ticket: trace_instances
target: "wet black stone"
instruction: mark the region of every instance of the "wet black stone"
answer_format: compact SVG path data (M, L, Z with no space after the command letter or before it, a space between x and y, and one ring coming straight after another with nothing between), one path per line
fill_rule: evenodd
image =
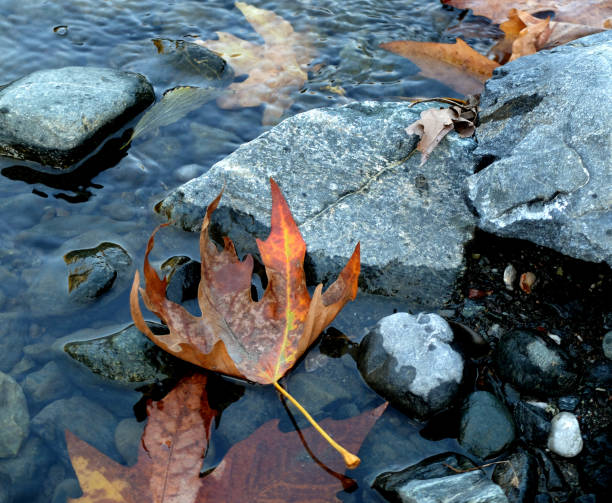
M575 498L574 503L597 503L597 498L595 494L585 494Z
M552 417L540 408L520 400L515 406L513 410L513 416L517 427L521 434L522 438L531 445L537 445L541 447L546 447L551 425L550 421Z
M200 262L188 259L188 261L180 264L173 268L166 291L166 295L168 299L176 303L181 303L184 301L196 298L201 275L201 266Z
M606 361L591 367L587 376L586 379L587 384L589 384L595 387L612 387L612 362Z
M498 344L496 355L497 370L504 380L508 381L514 386L525 393L548 396L558 396L575 390L578 377L569 359L562 350L551 341L541 337L537 333L523 330L516 330L503 335Z
M552 497L549 494L545 493L539 493L541 494L537 494L535 498L534 503L553 503Z
M587 439L581 457L581 461L578 466L581 471L581 477L584 483L589 489L597 494L609 496L609 491L612 486L612 431L608 430L592 439Z
M533 455L522 449L520 449L507 459L508 463L504 463L496 465L492 477L493 482L501 486L510 503L531 503L534 499L537 488L537 462Z
M535 451L541 469L544 474L546 482L546 488L550 491L559 491L566 488L562 474L551 458L541 449L536 449Z

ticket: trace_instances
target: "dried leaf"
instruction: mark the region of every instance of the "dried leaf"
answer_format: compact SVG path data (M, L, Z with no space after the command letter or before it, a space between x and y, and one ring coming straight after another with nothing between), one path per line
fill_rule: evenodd
M224 239L224 249L219 251L209 237L210 219L220 200L221 194L209 205L202 226L200 241L201 263L201 281L197 292L202 316L193 316L181 306L170 301L165 296L166 278L160 279L147 260L154 243L154 233L149 240L144 265L145 289L139 289L145 305L168 325L171 333L160 336L153 334L143 319L138 300L139 274L135 276L130 299L132 316L137 327L156 344L177 357L211 370L265 384L277 382L306 350L348 301L355 298L360 267L358 243L351 258L337 280L322 294L322 284L316 288L311 299L306 286L303 264L306 246L280 190L274 181L270 179L272 194L271 232L266 241L256 240L268 279L268 285L261 300L256 302L251 299L251 278L254 260L250 255L240 262L229 237Z
M342 476L344 468L325 446L321 437L312 428L302 429L303 440L294 432L282 433L278 428L278 420L272 420L261 427L252 435L232 447L221 462L205 480L199 495L199 501L223 502L278 503L326 503L339 500L334 496L352 480ZM352 450L358 451L366 435L386 408L386 404L353 418L342 420L324 419L321 423L334 437ZM323 454L314 463L310 451Z
M554 22L566 22L587 25L595 27L605 27L604 22L612 16L612 0L442 0L443 3L459 8L472 10L475 15L487 17L498 24L506 20L509 10L513 8L532 14L550 11L554 12Z
M463 107L455 105L447 108L429 108L420 113L420 119L409 125L406 129L406 134L415 134L421 137L416 149L422 153L420 167L424 164L433 150L440 142L451 130L455 129L461 137L468 137L472 136L475 130L475 126L473 122L477 113L476 109L477 103L472 106L467 106Z
M217 53L231 65L237 75L248 75L247 80L229 85L230 93L221 96L218 100L219 107L227 109L265 105L263 124L274 124L279 120L285 110L290 107L294 100L293 95L308 80L306 66L312 59L313 52L309 40L305 35L296 33L290 23L273 12L255 7L243 2L236 2L236 6L264 41L264 45L255 44L244 40L225 32L217 32L218 40L195 41Z
M456 44L446 44L429 42L399 41L384 43L380 45L383 49L393 52L409 59L421 69L421 75L444 83L459 93L467 95L481 93L484 87L484 82L491 77L494 69L500 65L477 52L461 39L456 39Z
M161 401L148 403L147 410L149 417L140 445L137 464L129 467L117 463L68 431L66 437L70 458L83 492L83 497L69 500L81 503L195 503L203 480L199 476L202 462L207 449L211 423L215 412L209 407L205 389L206 377L200 374L185 378Z
M165 92L161 100L145 113L136 125L128 142L129 143L137 137L154 129L172 124L184 117L192 111L200 107L217 96L219 91L213 88L204 88L189 86L181 86L169 90Z

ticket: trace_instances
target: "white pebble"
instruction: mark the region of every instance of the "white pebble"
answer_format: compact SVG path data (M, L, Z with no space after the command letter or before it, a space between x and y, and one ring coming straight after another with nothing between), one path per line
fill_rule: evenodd
M513 285L515 281L517 276L517 272L513 265L509 264L505 269L503 273L503 280L505 285L508 290L512 291L515 287Z
M583 442L578 421L575 415L569 412L561 412L554 417L551 422L551 428L548 440L548 448L553 452L561 456L569 458L578 455L581 451L583 447Z

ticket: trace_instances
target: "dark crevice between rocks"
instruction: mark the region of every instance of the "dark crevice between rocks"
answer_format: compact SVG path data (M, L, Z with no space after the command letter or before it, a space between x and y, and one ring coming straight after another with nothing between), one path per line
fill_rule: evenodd
M487 154L480 157L477 162L474 169L474 173L477 173L483 170L499 159L499 157L491 154Z
M491 121L499 121L506 120L512 117L519 116L525 116L539 105L542 101L544 97L536 93L528 96L519 96L508 101L494 110L493 112L487 115L479 114L479 120L481 125Z

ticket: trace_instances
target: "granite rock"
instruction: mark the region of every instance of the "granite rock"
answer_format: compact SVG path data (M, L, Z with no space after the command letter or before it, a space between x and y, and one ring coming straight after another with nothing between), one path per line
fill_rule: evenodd
M405 135L405 126L417 120L425 105L411 107L404 103L363 102L339 107L315 109L290 117L252 141L243 145L204 174L172 191L155 209L186 230L198 230L206 207L225 185L223 197L213 219L213 227L232 238L240 252L256 252L253 234L264 239L269 231L270 206L269 177L274 178L281 188L308 247L307 264L308 279L318 282L334 279L350 257L357 242L361 242L361 287L370 292L408 297L425 306L438 305L449 297L453 284L464 268L463 246L472 236L474 219L464 200L465 177L472 173L474 142L451 133L436 148L425 166L419 166L420 156L415 149L419 137Z
M479 227L498 235L523 239L552 248L564 254L585 260L612 264L612 199L612 125L606 112L612 107L612 32L605 31L559 47L515 60L497 69L487 82L480 103L480 125L477 130L478 147L474 154L480 158L481 170L468 179L469 197L479 215Z
M154 96L152 87L145 77L139 74L106 68L88 67L66 67L57 69L38 71L15 81L0 91L0 154L24 160L36 161L53 167L66 168L78 161L91 151L108 135L139 113L153 102Z

